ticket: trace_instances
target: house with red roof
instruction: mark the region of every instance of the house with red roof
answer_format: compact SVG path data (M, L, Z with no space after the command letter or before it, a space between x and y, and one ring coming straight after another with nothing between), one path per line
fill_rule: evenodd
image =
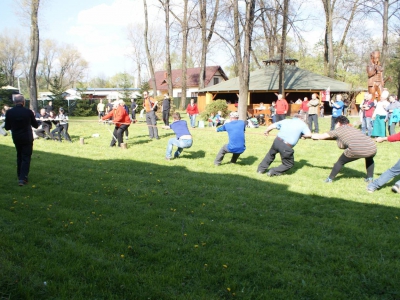
M195 68L187 68L187 87L186 96L188 99L193 98L197 98L199 88L200 78L200 66ZM229 79L228 78L223 70L220 66L206 66L205 86L206 88L225 81ZM156 71L155 74L157 90L155 94L151 89L149 92L155 95L160 95L168 93L167 75L167 71ZM181 68L176 70L172 70L173 95L169 95L175 98L180 98L182 95L182 72ZM150 88L152 83L149 80Z

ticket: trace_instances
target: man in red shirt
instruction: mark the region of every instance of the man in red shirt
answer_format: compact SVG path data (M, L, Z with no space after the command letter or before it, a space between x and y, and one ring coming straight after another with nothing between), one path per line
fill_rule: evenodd
M117 101L114 102L113 109L105 116L100 119L99 122L112 118L112 120L115 125L114 131L113 133L113 137L111 141L110 146L111 147L115 146L116 142L117 139L118 141L118 147L120 147L120 145L123 141L123 134L128 128L131 122L129 115L126 111L124 107L125 103L121 100Z
M286 99L283 98L282 94L278 94L278 98L276 102L276 108L275 106L276 112L276 122L278 122L285 119L288 109L288 104L286 100Z
M308 105L309 101L307 97L304 97L304 99L301 105L301 112L304 118L304 120L308 120L309 105L308 107Z
M398 160L396 164L394 166L383 173L381 175L379 178L375 180L367 186L367 191L371 193L378 189L391 180L391 179L400 174L400 160ZM375 141L380 143L386 141L393 142L400 141L400 133L399 133L386 137L378 137ZM396 193L400 193L400 180L398 180L392 187L392 191Z

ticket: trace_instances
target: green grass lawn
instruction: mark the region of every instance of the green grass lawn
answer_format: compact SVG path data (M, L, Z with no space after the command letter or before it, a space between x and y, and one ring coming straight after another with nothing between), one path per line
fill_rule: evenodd
M107 125L98 124L95 118L72 118L70 125L72 144L41 140L35 141L28 186L18 187L16 175L15 151L11 138L0 136L1 169L0 188L0 299L400 299L400 195L392 193L390 188L394 181L372 194L366 192L364 159L347 165L332 184L323 183L341 152L334 141L301 140L295 148L295 167L283 176L270 178L256 173L257 166L266 154L274 138L262 136L264 128L247 130L245 151L236 165L229 164L229 153L220 167L214 166L213 161L219 149L227 140L227 135L208 128L193 129L194 145L185 151L178 160L164 161L167 142L173 131L159 128L161 140L149 140L146 126L142 123L131 125L127 149L109 148L111 136ZM400 143L379 143L375 171L375 178L398 161ZM330 118L320 119L321 132L329 130ZM84 146L79 143L81 136L86 140ZM272 167L281 163L279 157ZM100 137L92 138L96 132Z

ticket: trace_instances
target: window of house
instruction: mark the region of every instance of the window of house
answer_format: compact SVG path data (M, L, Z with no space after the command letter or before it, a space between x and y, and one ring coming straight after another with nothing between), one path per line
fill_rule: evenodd
M215 77L213 78L214 84L215 85L219 83L219 78Z
M191 97L193 98L197 98L198 96L198 92L191 92Z

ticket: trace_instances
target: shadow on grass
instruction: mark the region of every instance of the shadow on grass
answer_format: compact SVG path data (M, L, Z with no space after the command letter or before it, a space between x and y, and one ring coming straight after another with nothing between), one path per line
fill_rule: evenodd
M400 297L398 270L400 266L399 209L391 207L352 202L347 200L295 193L289 190L288 185L275 183L272 179L267 182L239 175L219 174L217 168L210 172L192 172L182 166L168 166L145 162L119 159L94 160L35 151L33 155L29 185L18 188L15 176L15 148L0 145L3 162L3 174L0 178L2 200L0 204L0 289L2 297L20 299L149 299L229 299L235 296L242 299L396 299Z
M180 156L180 158L188 158L193 159L204 158L205 156L205 151L201 150L196 151L192 151L185 149L184 149ZM175 145L173 151L177 150L176 149Z

